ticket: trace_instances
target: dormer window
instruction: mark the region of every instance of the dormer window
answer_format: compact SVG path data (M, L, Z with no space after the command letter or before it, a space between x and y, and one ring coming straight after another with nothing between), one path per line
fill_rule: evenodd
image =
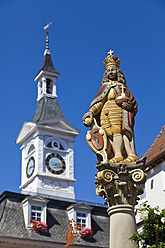
M73 220L72 219L77 223L83 227L86 227L91 228L91 213L92 207L82 202L83 203L72 204L74 205L69 206L67 210L68 210L68 216L69 220Z
M46 223L47 221L46 217L47 209L47 203L48 201L44 198L38 195L37 196L33 196L25 198L22 203L23 205L23 209L25 224L26 228L29 228L30 226L30 220L32 219L40 221Z

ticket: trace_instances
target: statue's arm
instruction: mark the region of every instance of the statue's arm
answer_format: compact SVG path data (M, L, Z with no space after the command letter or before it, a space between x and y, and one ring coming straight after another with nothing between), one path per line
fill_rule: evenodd
M85 126L90 126L93 120L93 117L97 115L101 110L104 104L105 100L103 100L93 105L87 113L85 113L82 119Z
M101 110L105 102L105 99L103 99L103 100L95 104L91 107L89 111L93 113L93 116L96 116Z

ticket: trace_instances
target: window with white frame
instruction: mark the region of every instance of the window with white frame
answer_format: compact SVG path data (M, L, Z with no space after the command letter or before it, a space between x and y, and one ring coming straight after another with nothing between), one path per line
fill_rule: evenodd
M76 204L70 205L67 209L68 213L68 217L70 221L71 220L73 219L77 224L83 226L81 227L86 227L91 228L91 211L93 207L92 207L85 203L81 202Z
M47 213L46 215L47 209L47 204L48 200L38 195L36 196L31 196L27 197L22 201L23 207L24 219L26 228L29 228L30 224L30 220L33 219L46 223L47 221L47 217L46 219Z
M77 212L77 216L76 220L77 224L81 226L82 227L86 227L87 215L86 213Z
M35 219L36 220L41 221L42 213L43 208L40 206L31 205L31 219Z

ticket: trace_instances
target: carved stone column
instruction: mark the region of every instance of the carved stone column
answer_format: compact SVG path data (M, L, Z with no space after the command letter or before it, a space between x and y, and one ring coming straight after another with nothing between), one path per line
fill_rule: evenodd
M110 248L133 248L135 242L130 241L129 238L136 229L136 224L135 220L134 207L137 204L138 196L143 193L142 184L144 184L148 176L143 172L146 167L145 162L146 158L141 159L136 162L126 164L125 162L113 164L105 163L99 163L96 167L98 170L95 175L96 179L96 194L103 197L105 199L105 203L109 206L108 211L110 218Z
M118 205L108 208L108 213L110 217L110 247L113 248L133 248L134 245L136 245L136 243L128 239L132 234L132 232L136 231L136 226L134 210L133 206L129 205L123 205Z

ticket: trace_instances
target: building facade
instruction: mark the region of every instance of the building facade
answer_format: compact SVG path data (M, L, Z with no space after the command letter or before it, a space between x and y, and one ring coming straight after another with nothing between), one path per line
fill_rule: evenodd
M144 156L148 157L146 162L148 167L146 168L147 176L147 180L145 184L144 186L143 184L144 193L141 195L140 200L138 204L140 205L144 203L145 203L151 206L151 207L155 207L159 206L160 209L165 209L165 127L164 125L161 131L154 141L150 148L146 153ZM140 229L142 225L142 221L140 215L137 215L137 225Z

